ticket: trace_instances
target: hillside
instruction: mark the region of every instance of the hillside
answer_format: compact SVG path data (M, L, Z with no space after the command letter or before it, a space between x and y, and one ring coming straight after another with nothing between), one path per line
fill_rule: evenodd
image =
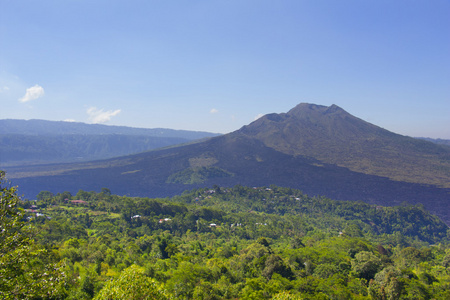
M38 120L0 120L0 167L6 167L14 165L21 165L85 161L103 159L132 154L145 151L189 142L193 140L216 136L212 133L165 129L160 128L149 129L68 122L61 122Z
M348 168L353 171L390 178L399 181L429 184L450 188L450 148L409 137L396 134L352 116L341 108L335 105L329 107L303 103L284 114L272 114L264 116L251 124L242 128L238 133L253 137L263 142L267 146L276 150L290 155L311 157L322 162Z
M10 134L0 135L0 166L5 167L17 165L22 165L69 162L75 162L104 159L109 158L137 153L159 148L190 142L188 139L171 137L160 137L129 135L108 134L96 135L88 135L72 134L48 136L36 135Z
M421 137L418 139L421 139L432 142L437 144L449 146L450 148L450 140L446 139L437 139Z
M145 128L138 128L123 126L119 126L96 124L90 124L75 122L36 120L34 119L30 120L4 119L0 121L0 134L15 134L38 135L58 135L67 134L74 135L78 134L83 135L97 135L112 134L163 137L170 137L183 138L188 140L201 139L201 138L217 136L218 134L206 132L168 129L164 128L155 128L151 129Z
M86 163L33 166L9 168L7 175L14 184L18 184L26 196L33 197L42 190L48 190L55 193L65 191L75 192L80 189L99 191L102 187L110 188L113 193L134 196L166 197L178 194L189 188L217 185L228 186L239 184L248 186L275 185L300 189L309 195L322 195L339 200L361 200L370 204L398 205L405 201L412 204L421 204L450 224L449 160L450 151L447 147L398 135L368 123L350 115L337 106L326 107L307 104L301 104L288 113L267 115L235 132L193 144L113 159Z

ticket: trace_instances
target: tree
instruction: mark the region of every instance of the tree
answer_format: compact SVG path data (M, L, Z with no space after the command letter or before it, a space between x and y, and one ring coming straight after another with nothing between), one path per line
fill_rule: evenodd
M363 278L367 280L373 279L375 275L381 267L381 260L370 252L366 251L361 251L355 255L355 258L351 260L353 274L358 277Z
M0 298L7 299L51 298L63 293L62 285L64 280L64 274L60 265L42 263L46 254L44 249L39 248L30 237L30 228L24 220L24 211L17 206L20 200L16 193L16 187L8 187L4 171L0 171Z
M170 278L167 282L166 285L171 292L172 292L176 299L193 299L193 294L195 288L202 279L209 277L209 270L196 264L190 263L192 262L182 261L179 265L177 269L172 273Z
M443 258L442 263L442 265L447 268L450 267L450 254L448 254Z
M375 275L374 280L371 280L369 286L369 292L372 298L381 300L385 299L390 300L399 299L403 291L403 283L401 271L392 266L390 266L385 268L379 272Z
M126 269L115 279L108 282L94 299L100 300L101 299L130 300L136 300L134 299L145 300L156 299L160 300L168 298L160 285L154 280L146 276L143 268L136 265L132 265Z
M91 193L86 191L81 190L80 189L76 195L77 199L80 199L85 201L89 201L91 196Z
M37 200L42 201L53 198L54 196L54 194L52 192L48 191L42 191L40 192L39 192L37 196L36 195Z
M266 284L263 278L259 277L255 278L249 278L246 280L245 287L242 289L241 294L242 299L249 299L254 300L267 299L271 297L268 294L264 293L264 291Z
M101 190L101 194L103 194L109 196L111 195L111 193L110 189L106 188L102 188Z
M62 193L59 193L56 195L58 199L59 202L62 203L67 199L70 200L72 197L71 193L67 191L66 191Z
M277 294L272 297L273 300L301 300L301 297L299 295L291 294L291 293L287 291L284 291Z
M272 278L273 273L277 273L283 277L290 279L291 279L295 276L290 268L290 267L285 264L280 256L275 254L270 254L265 262L265 267L262 272L262 275L268 279Z

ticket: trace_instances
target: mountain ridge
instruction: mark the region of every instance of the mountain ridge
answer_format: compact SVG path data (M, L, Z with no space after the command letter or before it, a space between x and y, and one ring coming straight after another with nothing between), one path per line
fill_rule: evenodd
M82 134L93 134L97 135L102 134L117 134L138 135L153 136L176 137L182 137L188 139L198 139L206 137L211 137L220 135L221 134L202 131L179 130L164 128L141 128L125 126L98 124L91 124L80 122L54 121L35 119L26 120L14 119L0 119L0 134L17 134L40 135Z
M396 134L354 117L337 106L327 107L303 104L286 113L267 115L231 133L191 144L111 159L81 164L64 164L9 168L8 177L27 195L37 194L41 189L55 192L85 190L99 190L104 187L110 188L113 193L133 196L164 197L175 195L192 188L217 185L222 186L232 186L239 184L249 186L268 186L272 184L300 189L309 195L322 195L338 200L361 200L370 204L399 205L405 201L411 204L422 204L450 225L450 189L446 186L450 181L448 171L450 148ZM425 170L430 167L441 166L441 171L432 172ZM385 154L389 159L379 160ZM387 176L380 174L379 169L385 172Z
M238 132L250 136L256 137L269 147L290 155L301 155L314 158L324 162L352 169L351 170L408 182L417 182L425 184L435 184L450 188L450 184L446 180L450 175L450 155L448 149L441 146L405 136L399 135L355 117L336 105L330 107L301 103L287 113L275 115L269 114L241 128ZM406 174L402 171L405 165L411 170ZM427 159L425 155L432 155L432 159ZM418 166L417 161L423 161Z
M188 143L195 140L212 137L219 135L214 133L158 128L149 129L106 125L59 121L0 119L0 166L5 168L10 166L19 165L53 163L76 162L104 159L114 157L122 156L174 145Z

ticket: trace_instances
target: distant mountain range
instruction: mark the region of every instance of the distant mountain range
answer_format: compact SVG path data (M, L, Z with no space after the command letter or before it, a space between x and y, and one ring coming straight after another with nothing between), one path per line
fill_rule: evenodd
M336 200L361 200L372 204L389 205L398 205L404 202L415 204L421 203L450 225L450 147L393 133L357 118L335 105L329 107L303 103L285 113L267 115L232 133L181 146L158 150L107 160L74 164L62 164L46 166L10 167L6 171L13 184L18 184L22 193L33 198L41 189L56 192L70 191L75 194L79 189L100 191L103 187L109 188L113 193L134 196L163 197L174 195L191 188L217 185L228 186L239 184L249 186L268 186L272 184L300 189L310 195L324 195Z
M189 142L195 140L220 135L215 133L165 129L161 128L151 129L135 128L120 126L112 126L71 122L36 120L17 120L7 119L0 121L0 167L6 167L14 165L42 164L60 162L76 162L103 159L132 154L145 151Z
M421 139L432 142L438 144L449 146L450 146L450 140L446 139L439 139L441 138L436 139L423 137L418 138Z

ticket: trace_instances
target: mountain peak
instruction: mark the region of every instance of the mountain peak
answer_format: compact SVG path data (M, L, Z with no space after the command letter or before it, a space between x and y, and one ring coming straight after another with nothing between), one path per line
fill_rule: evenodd
M295 139L299 138L299 133L302 137L303 141L307 132L312 135L316 140L317 135L326 135L325 139L334 138L338 135L346 135L350 131L351 136L354 132L368 130L370 131L377 130L376 127L353 116L338 106L334 104L330 106L326 106L308 103L300 103L286 113L275 114L277 113L268 114L258 119L249 125L242 127L239 131L248 135L258 136L260 138L269 134L278 134L288 128L290 132L286 137L290 136ZM317 131L319 127L323 129L320 133Z
M314 115L321 115L338 113L342 114L348 114L347 112L338 106L334 104L330 106L326 106L313 104L309 103L301 103L296 106L290 110L289 110L287 114L288 116L301 117L309 116Z
M230 186L238 184L252 186L267 186L271 184L303 189L308 193L346 200L361 200L383 204L400 204L403 200L413 204L421 202L445 219L450 225L449 190L450 151L445 147L393 133L353 116L336 105L326 106L302 103L286 113L266 115L234 132L201 142L147 152L125 157L74 165L41 165L10 168L8 175L13 170L14 184L29 186L27 193L48 190L52 192L85 190L94 190L109 186L115 189L114 193L139 195L149 194L159 197L166 197L168 193L180 193L190 186L203 187L215 185Z
M329 113L348 113L345 110L338 106L334 104L333 104L327 108L326 112Z

